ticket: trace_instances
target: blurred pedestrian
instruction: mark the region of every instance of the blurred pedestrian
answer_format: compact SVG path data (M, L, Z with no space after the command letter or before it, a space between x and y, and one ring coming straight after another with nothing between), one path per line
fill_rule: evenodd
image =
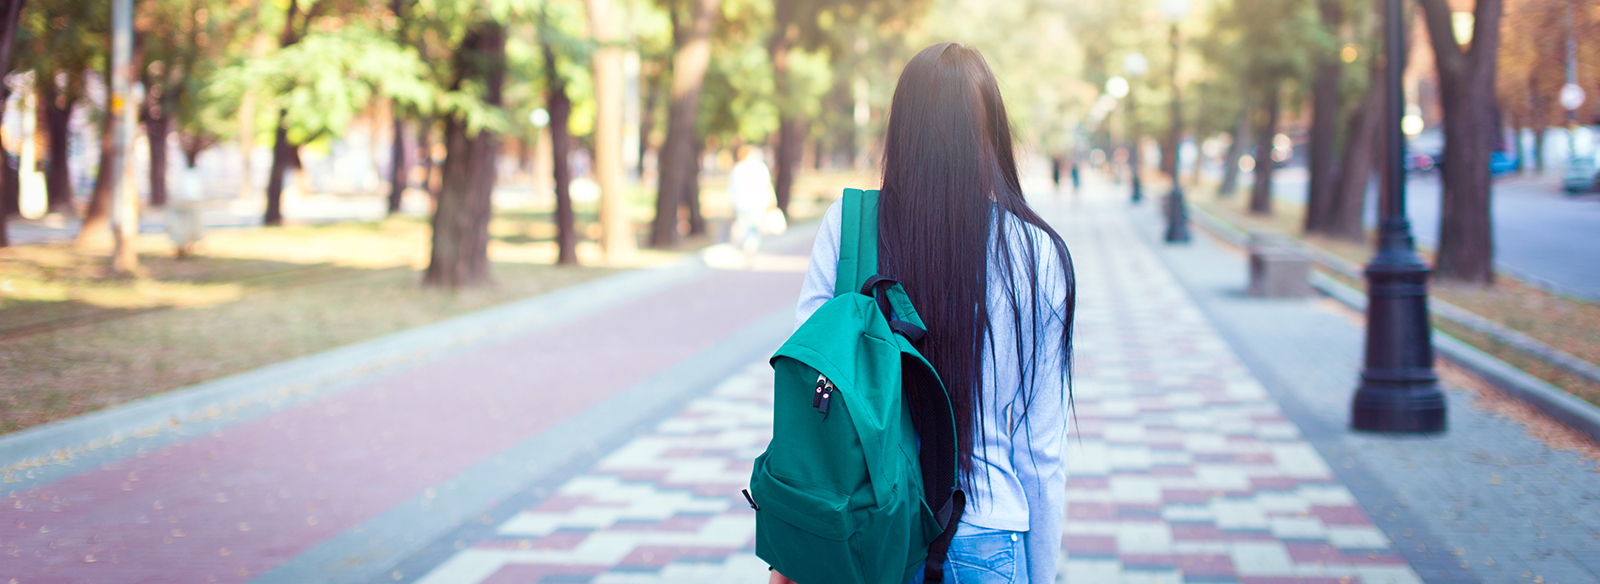
M1076 155L1072 155L1069 159L1070 169L1070 177L1075 196L1077 194L1081 185L1080 175L1078 161Z
M879 197L878 273L902 283L929 331L919 347L946 385L956 422L959 484L967 500L944 564L945 583L1055 583L1064 507L1065 475L1062 458L1068 400L1067 368L1074 305L1073 269L1064 242L1024 201L1013 153L1013 140L995 77L977 50L954 43L940 43L922 50L905 67L892 100L884 149L883 183ZM838 201L827 212L816 240L796 313L801 323L834 295L842 220ZM770 582L790 582L774 571ZM911 581L922 583L922 569Z
M1062 165L1062 157L1058 155L1050 157L1051 167L1051 174L1055 193L1059 193L1061 183Z
M730 242L748 254L754 254L759 248L763 231L772 231L770 213L777 210L775 193L769 168L765 165L763 151L750 145L744 145L739 150L739 160L730 171L728 182L728 195L735 211L735 218L731 231Z

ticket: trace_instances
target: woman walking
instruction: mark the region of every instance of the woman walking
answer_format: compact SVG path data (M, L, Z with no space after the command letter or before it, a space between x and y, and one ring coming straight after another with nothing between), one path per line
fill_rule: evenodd
M940 43L922 50L905 67L894 94L888 122L878 217L878 272L903 284L929 331L919 347L946 385L955 416L960 482L967 502L944 566L945 583L1054 583L1063 516L1065 477L1062 454L1070 396L1069 377L1074 291L1071 259L1061 238L1028 206L1021 192L1009 123L994 76L977 50L954 43ZM800 324L834 295L841 229L841 205L836 202L828 211L814 246L796 316ZM772 582L790 581L773 571Z

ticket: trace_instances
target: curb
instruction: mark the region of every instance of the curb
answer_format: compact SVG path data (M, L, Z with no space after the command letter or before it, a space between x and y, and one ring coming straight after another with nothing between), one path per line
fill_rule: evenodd
M1433 345L1438 354L1474 373L1508 394L1534 406L1553 418L1587 435L1600 443L1600 408L1496 358L1435 328L1432 332ZM1314 270L1309 277L1311 285L1331 298L1353 309L1365 311L1368 297L1363 293ZM1203 219L1196 222L1205 230L1232 245L1243 248L1248 240L1245 234L1191 206L1195 216ZM1438 302L1430 297L1430 304ZM1520 344L1510 343L1520 349Z
M1431 296L1428 302L1432 313L1455 324L1487 335L1493 339L1590 382L1600 384L1600 367L1555 348L1521 332L1486 319L1472 312ZM1304 250L1312 261L1325 268L1355 280L1364 279L1362 266L1317 248L1306 246ZM1202 227L1237 246L1243 247L1248 235L1202 210L1191 205L1191 215L1197 218Z

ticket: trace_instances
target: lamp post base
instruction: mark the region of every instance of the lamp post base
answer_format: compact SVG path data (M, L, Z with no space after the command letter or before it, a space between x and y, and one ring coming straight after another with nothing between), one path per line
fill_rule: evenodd
M1190 235L1183 190L1180 185L1174 184L1173 190L1168 196L1168 224L1164 240L1169 243L1185 243L1190 241Z
M1368 288L1366 351L1360 386L1352 402L1351 427L1357 430L1398 433L1438 433L1446 430L1446 403L1435 371L1427 303L1428 268L1414 250L1407 221L1402 218L1388 218L1381 225L1379 250L1365 270Z
M1418 380L1410 382L1381 381L1373 378L1369 372L1363 372L1362 383L1353 400L1351 414L1351 427L1356 430L1387 433L1434 434L1446 432L1447 427L1445 400L1435 380Z

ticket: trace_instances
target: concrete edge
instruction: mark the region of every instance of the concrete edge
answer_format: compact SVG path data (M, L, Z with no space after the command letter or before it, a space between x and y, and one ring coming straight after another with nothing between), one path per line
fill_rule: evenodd
M1440 355L1478 375L1503 391L1538 408L1553 418L1578 430L1600 443L1600 408L1488 354L1435 328L1432 332L1434 347ZM1310 277L1311 284L1321 292L1353 309L1364 311L1368 302L1365 294L1321 273L1313 272ZM1197 209L1201 226L1229 243L1240 245L1248 239L1244 233ZM1561 367L1546 355L1530 351L1514 339L1495 336L1499 340ZM1430 297L1430 304L1439 302ZM1493 335L1492 331L1481 331ZM1483 329L1466 325L1477 330Z
M1429 302L1433 313L1455 324L1488 335L1497 341L1513 347L1522 352L1591 382L1600 384L1600 367L1578 358L1523 333L1489 320L1458 306L1430 296ZM1190 204L1191 216L1196 217L1201 226L1234 245L1244 247L1248 239L1248 234ZM1347 277L1359 279L1364 278L1360 266L1320 249L1308 247L1306 251L1317 264ZM1497 270L1505 271L1497 265Z
M1600 408L1486 353L1435 328L1432 332L1433 345L1438 354L1476 374L1503 391L1534 406L1553 418L1579 431L1600 443ZM1352 308L1365 311L1367 303L1366 295L1324 275L1313 273L1312 285L1332 298Z
M349 378L401 367L452 350L570 321L604 308L638 298L648 291L686 282L711 273L695 254L667 268L629 271L415 328L248 371L0 437L0 476L70 459L83 453L137 439L153 437L173 427L212 420L254 406L278 406L288 401L322 393Z

